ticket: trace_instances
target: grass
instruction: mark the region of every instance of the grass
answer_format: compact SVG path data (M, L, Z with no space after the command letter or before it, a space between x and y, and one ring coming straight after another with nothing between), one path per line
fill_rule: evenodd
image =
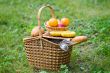
M14 73L18 72L23 73L32 73L32 70L28 64L25 53L22 40L25 36L30 35L30 32L32 28L36 25L37 25L37 21L36 17L38 9L44 4L48 4L47 3L51 5L55 8L55 14L58 18L67 17L69 18L71 22L70 29L76 31L77 33L77 35L87 35L89 39L88 40L87 42L83 43L80 44L73 47L72 55L71 60L72 66L73 64L73 69L72 73L110 73L110 52L109 54L110 48L110 9L109 0L98 0L94 1L90 0L82 0L84 1L78 0L57 0L59 1L53 0L6 0L0 0L0 73ZM47 9L45 9L42 13L41 19L42 17L42 23L50 18L49 10Z

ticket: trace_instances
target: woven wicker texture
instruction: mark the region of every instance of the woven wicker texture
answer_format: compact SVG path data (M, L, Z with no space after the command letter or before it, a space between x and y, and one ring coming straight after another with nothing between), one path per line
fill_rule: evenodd
M48 32L53 31L65 31L69 29L66 27L55 27L45 26L47 31L50 31Z
M41 32L39 32L39 36L37 37L32 37L24 38L24 44L27 57L30 64L31 66L32 64L33 68L40 69L44 69L53 70L55 71L60 69L60 65L64 64L68 64L70 60L71 53L71 49L72 45L68 47L71 48L66 52L60 49L59 44L58 44L54 42L48 40L50 39L43 38L43 36ZM42 9L46 8L46 7L50 8L52 17L54 17L53 10L51 6L47 5L45 6L44 6L39 9L38 15L37 19L38 17L38 26L42 26L40 24L40 17ZM54 39L53 39L54 41L56 40Z
M70 60L71 50L71 46L70 49L66 52L60 49L59 45L53 43L43 38L27 38L29 39L25 39L24 41L26 53L28 60L31 66L32 65L34 67L36 67L38 69L44 69L53 70L57 70L59 69L61 64L68 64ZM42 44L39 42L42 41Z

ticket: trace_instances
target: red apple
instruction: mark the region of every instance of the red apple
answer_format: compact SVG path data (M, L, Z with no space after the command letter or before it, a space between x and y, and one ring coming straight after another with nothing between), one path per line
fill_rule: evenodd
M58 24L58 27L65 27L64 24Z
M62 21L58 20L58 27L66 27L60 22Z

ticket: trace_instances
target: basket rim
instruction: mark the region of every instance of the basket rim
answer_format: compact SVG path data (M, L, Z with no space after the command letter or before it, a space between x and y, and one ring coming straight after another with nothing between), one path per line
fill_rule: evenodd
M37 39L42 39L54 45L59 46L59 44L57 44L47 40L48 39L37 37L39 36L35 37L28 36L24 38L23 37L23 42L27 41L25 40Z
M37 39L41 39L46 41L47 42L52 44L56 46L60 46L61 45L50 41L49 41L46 39L42 37L36 36L38 37L34 37L28 36L24 38L23 37L23 42L28 41L26 40ZM79 43L75 42L72 44L68 46L72 46L77 44Z

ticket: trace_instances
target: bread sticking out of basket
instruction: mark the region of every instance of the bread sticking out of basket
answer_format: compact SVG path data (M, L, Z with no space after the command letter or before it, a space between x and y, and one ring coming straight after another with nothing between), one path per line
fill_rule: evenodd
M28 37L24 38L24 44L27 57L30 65L32 65L33 68L38 69L44 69L52 71L56 71L60 70L60 65L67 64L69 64L70 60L70 58L72 50L72 46L76 44L86 40L86 37L79 37L73 38L77 35L76 34L75 32L66 31L68 30L69 20L68 18L63 18L60 20L56 19L54 15L54 11L52 7L49 5L45 5L43 6L39 9L37 18L38 20L38 26L35 26L32 31L31 33L31 37ZM47 30L45 33L44 29L41 26L41 22L40 17L41 13L44 8L49 8L51 13L52 18L48 21L44 23L47 23L45 26ZM70 45L63 45L66 44L62 42L67 42L65 43ZM68 43L72 42L71 45ZM67 48L69 49L64 49ZM62 46L62 50L61 48Z

